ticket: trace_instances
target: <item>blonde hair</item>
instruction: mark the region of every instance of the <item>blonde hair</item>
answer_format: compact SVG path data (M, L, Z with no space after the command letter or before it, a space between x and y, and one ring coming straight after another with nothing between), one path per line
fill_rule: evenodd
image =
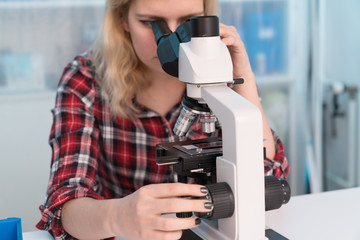
M96 74L96 78L101 86L102 94L105 98L109 102L112 114L116 116L133 117L135 113L139 111L133 101L134 95L141 89L148 87L151 83L145 80L144 74L145 70L144 66L135 53L129 34L123 29L123 21L127 16L130 5L132 0L107 0L105 8L105 15L102 27L95 43L92 49L92 53ZM217 0L204 0L204 15L213 15L217 13L218 7Z

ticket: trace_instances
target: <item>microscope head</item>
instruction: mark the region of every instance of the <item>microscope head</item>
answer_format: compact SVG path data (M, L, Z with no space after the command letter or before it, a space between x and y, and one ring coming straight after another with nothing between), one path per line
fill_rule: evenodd
M157 53L164 71L173 76L178 77L182 81L187 83L188 95L184 99L182 103L183 108L173 130L176 135L181 136L185 136L191 126L200 120L203 132L208 133L214 132L216 128L217 118L205 102L201 100L201 97L191 96L194 88L198 88L202 84L232 83L232 65L230 56L226 47L221 41L219 35L219 20L217 16L200 16L194 17L180 25L175 32L171 32L165 22L159 21L152 23L152 26L158 46ZM191 56L185 54L181 47L185 47ZM219 62L226 62L227 66L225 68L218 64ZM209 66L213 66L211 71L208 70ZM224 69L228 74L223 74ZM226 54L219 54L221 52ZM221 60L225 58L225 61Z

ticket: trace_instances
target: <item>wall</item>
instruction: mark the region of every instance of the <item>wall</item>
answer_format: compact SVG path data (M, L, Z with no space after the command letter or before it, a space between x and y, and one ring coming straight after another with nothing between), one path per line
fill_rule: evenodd
M323 139L324 161L324 170L326 179L325 184L325 189L329 190L347 187L359 186L360 182L360 151L358 147L360 138L359 119L360 105L359 97L360 55L360 33L359 29L360 15L358 14L360 10L360 2L357 0L341 1L337 0L328 0L322 2L323 11L322 32L324 37L323 46L323 65L322 80L324 94L323 103L324 108L323 111L324 135ZM336 83L342 83L349 87L356 87L358 93L354 94L353 107L349 105L351 98L348 91L338 95L337 99L338 103L338 111L335 111L333 94L330 86Z
M51 149L47 142L52 121L52 116L50 110L54 104L55 92L49 92L47 93L16 96L0 96L0 191L0 219L11 217L20 217L22 221L23 232L35 230L35 225L40 218L39 205L44 202L49 173Z
M52 118L50 110L54 105L56 85L65 66L69 62L78 54L88 49L95 38L103 17L105 0L60 0L42 1L38 0L0 1L0 191L0 219L10 217L22 217L23 231L33 231L40 217L39 205L45 200L46 186L48 181L51 153L48 140Z

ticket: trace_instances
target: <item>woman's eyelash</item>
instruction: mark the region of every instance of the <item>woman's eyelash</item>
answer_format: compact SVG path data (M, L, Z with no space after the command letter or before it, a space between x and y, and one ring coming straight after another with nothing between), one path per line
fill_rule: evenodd
M152 23L158 21L156 20L139 20L141 23L147 26L151 26ZM191 19L192 18L185 18L181 20L180 23L186 22L187 21Z
M151 24L155 21L149 20L139 20L142 24L147 26L151 26Z

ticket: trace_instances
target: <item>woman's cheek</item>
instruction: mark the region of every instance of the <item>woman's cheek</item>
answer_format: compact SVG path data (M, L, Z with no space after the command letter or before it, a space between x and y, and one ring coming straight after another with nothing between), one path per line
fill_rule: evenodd
M156 52L157 46L154 37L153 33L151 31L151 34L138 34L132 37L133 43L134 48L139 58L145 63L147 61L156 57Z

